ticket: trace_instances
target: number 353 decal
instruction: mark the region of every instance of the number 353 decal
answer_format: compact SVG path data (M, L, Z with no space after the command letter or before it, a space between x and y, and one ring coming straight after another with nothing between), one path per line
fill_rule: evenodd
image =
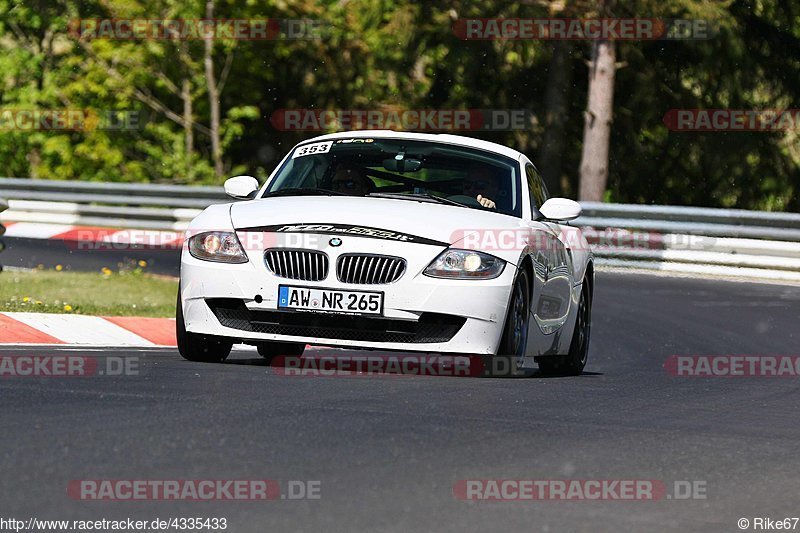
M292 155L292 159L300 157L309 155L320 154L329 152L332 145L334 141L325 141L327 142L322 142L305 145L298 148Z

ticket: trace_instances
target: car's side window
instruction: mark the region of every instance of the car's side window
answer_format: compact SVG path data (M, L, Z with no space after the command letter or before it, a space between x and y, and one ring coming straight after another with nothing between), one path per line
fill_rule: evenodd
M528 163L525 170L528 182L531 204L532 208L540 208L548 198L548 194L541 176L532 164Z
M548 192L547 186L543 177L539 171L534 167L535 172L538 179L541 185L541 189L543 193L543 201L547 201L550 197L549 190Z

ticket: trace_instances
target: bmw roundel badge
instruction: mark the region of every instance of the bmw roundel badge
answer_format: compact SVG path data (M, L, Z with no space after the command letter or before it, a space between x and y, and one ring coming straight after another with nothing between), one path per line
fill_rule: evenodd
M334 247L337 247L341 245L342 244L342 240L338 238L332 238L331 240L330 238L329 244Z

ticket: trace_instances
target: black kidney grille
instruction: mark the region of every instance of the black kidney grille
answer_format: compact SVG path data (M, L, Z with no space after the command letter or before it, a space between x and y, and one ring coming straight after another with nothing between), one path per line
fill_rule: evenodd
M308 250L273 249L265 251L265 261L268 268L275 275L287 279L307 281L321 281L327 277L329 266L328 256L323 252Z
M359 284L387 284L397 281L406 271L406 261L401 258L390 256L363 254L346 254L339 257L337 265L337 277L342 283Z

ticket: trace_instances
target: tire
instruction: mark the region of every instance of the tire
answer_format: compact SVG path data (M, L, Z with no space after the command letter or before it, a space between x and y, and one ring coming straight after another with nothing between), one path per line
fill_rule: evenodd
M302 355L305 349L305 343L273 342L265 342L257 344L257 348L258 352L267 362L271 362L276 356L283 356L298 357Z
M537 358L540 373L547 376L576 376L581 374L587 362L591 328L591 312L592 296L588 284L584 282L579 303L574 330L568 355Z
M223 338L193 333L186 331L181 302L179 289L176 312L176 332L178 351L183 358L194 362L221 363L228 357L232 348L232 341Z
M527 271L522 269L517 276L512 291L501 341L496 355L483 358L484 370L484 376L493 377L513 377L523 375L524 371L523 367L528 338L528 332L530 317L530 281Z

